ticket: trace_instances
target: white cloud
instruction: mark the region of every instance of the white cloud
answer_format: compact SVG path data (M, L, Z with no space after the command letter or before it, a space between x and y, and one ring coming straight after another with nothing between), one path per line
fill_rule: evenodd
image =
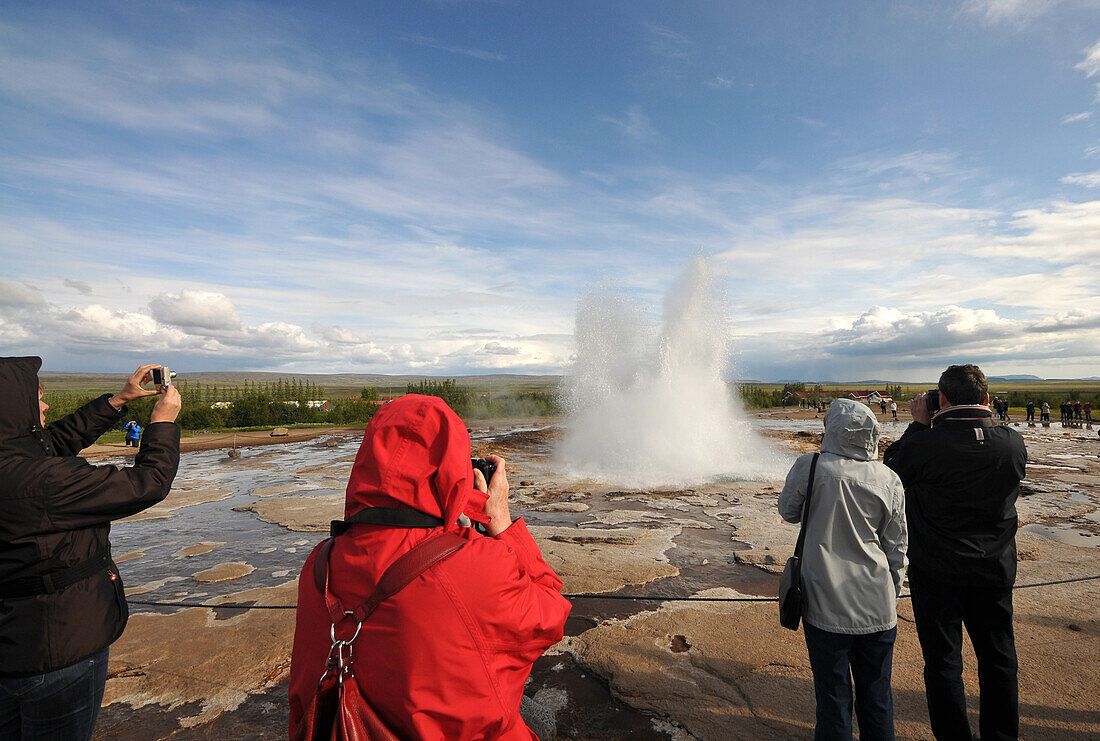
M662 25L651 24L647 26L649 34L649 48L655 54L661 57L672 60L681 60L689 57L694 46L693 41L687 36Z
M153 318L162 323L179 327L189 330L237 330L241 328L241 320L231 300L223 294L206 291L185 289L178 294L167 293L159 295L150 301L149 307Z
M900 154L869 153L840 159L835 165L839 170L855 173L862 177L889 175L893 177L900 175L914 177L922 183L928 183L937 178L951 178L955 180L966 178L970 174L958 164L958 158L955 153L917 150Z
M981 17L984 22L992 24L1003 22L1007 22L1022 26L1045 12L1052 7L1057 4L1057 0L967 0L965 10Z
M1096 44L1087 51L1085 59L1074 67L1084 72L1087 77L1092 77L1100 74L1100 40Z
M703 84L708 87L721 90L730 89L732 86L732 79L717 74L713 79L705 80Z
M431 37L419 35L410 35L403 38L406 40L417 45L469 57L483 61L502 62L507 60L507 56L501 53L474 48L443 44Z
M17 309L32 308L44 306L46 302L39 291L25 284L16 282L5 278L0 278L0 307L5 307Z
M89 295L93 293L93 290L90 284L84 281L70 279L66 278L63 282L64 286L71 288L84 295Z
M1072 202L1055 202L1045 207L1028 209L1014 213L1009 225L1017 233L995 239L989 244L980 248L978 254L990 257L1023 257L1053 262L1079 261L1094 265L1100 260L1100 200L1076 203Z
M1086 329L1100 327L1100 311L1077 309L1069 312L1061 312L1035 322L1032 329L1038 332L1054 332L1068 330Z
M340 326L325 327L322 331L322 336L328 342L340 345L361 345L370 343L370 339L365 333L355 332Z
M32 335L21 322L7 321L3 316L0 316L0 342L4 345L6 352L14 352L16 348L22 348L32 339Z
M482 352L493 355L518 355L521 351L519 347L513 346L507 346L503 345L498 341L485 343L482 348Z
M1065 184L1078 185L1087 188L1095 188L1100 187L1100 171L1096 171L1091 173L1075 173L1067 175L1061 178L1061 182Z
M149 315L119 310L113 310L98 304L58 311L46 320L62 334L65 339L84 343L95 342L114 347L121 344L130 345L135 348L152 347L165 340L183 339L183 333L176 330L165 330Z
M1061 124L1068 124L1083 121L1089 119L1092 115L1092 111L1085 111L1075 114L1067 115L1061 119Z
M1013 335L1019 332L1019 323L998 316L995 311L954 306L947 306L938 310L907 313L884 307L874 307L857 318L848 328L835 331L825 336L822 349L832 354L876 355L901 352L908 353L930 349L941 350Z
M600 116L598 120L616 125L627 137L637 140L646 140L652 138L656 133L649 119L644 113L640 106L633 106L627 110L622 118L616 118L609 116Z
M272 352L291 355L317 353L323 349L323 344L308 337L301 326L285 322L268 322L253 328L246 328L242 337L238 340L241 345L268 353Z

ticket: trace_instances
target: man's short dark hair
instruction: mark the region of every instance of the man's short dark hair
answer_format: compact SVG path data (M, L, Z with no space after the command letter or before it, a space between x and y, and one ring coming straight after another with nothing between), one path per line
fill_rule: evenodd
M949 366L940 377L938 384L938 388L953 405L976 405L984 403L988 394L988 385L986 377L978 366L971 364Z

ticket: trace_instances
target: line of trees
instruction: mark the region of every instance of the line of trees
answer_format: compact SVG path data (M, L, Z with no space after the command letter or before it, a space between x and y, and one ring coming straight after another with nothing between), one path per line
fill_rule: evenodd
M429 380L407 384L406 392L440 397L463 419L483 419L495 417L523 417L556 416L563 412L557 391L527 390L477 393L470 386L460 385L454 378L441 381Z
M177 421L186 430L206 430L273 426L295 424L367 424L379 405L359 399L341 399L330 401L327 409L312 403L324 401L327 393L317 384L299 379L281 379L272 382L247 382L239 386L220 387L215 384L183 381L176 384L181 396L182 408ZM43 399L51 406L47 413L48 423L74 411L94 397L71 392L52 392L47 389ZM157 397L147 397L128 404L128 415L116 425L114 429L119 429L131 418L143 426L147 425Z
M246 382L240 385L226 386L183 380L176 384L182 399L182 409L177 422L185 429L195 431L305 424L366 425L382 402L380 389L370 386L363 387L358 398L325 399L328 395L322 387L308 380L296 379L280 379L272 382ZM556 416L562 412L557 391L519 390L486 393L458 383L455 379L429 380L407 384L406 392L438 396L464 418ZM44 398L50 408L47 412L48 423L67 415L92 399L96 395L46 389ZM133 419L143 426L147 425L157 397L148 397L129 403L127 416L114 427L120 430L127 420ZM327 409L314 403L327 400Z

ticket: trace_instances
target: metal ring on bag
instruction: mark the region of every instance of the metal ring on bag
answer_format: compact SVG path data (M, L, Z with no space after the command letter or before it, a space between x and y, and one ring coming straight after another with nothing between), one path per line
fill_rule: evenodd
M350 644L355 641L359 634L362 626L362 622L359 622L353 635L348 640L337 640L335 633L337 624L333 623L330 629L330 636L334 646L340 643ZM354 614L350 612L346 614Z

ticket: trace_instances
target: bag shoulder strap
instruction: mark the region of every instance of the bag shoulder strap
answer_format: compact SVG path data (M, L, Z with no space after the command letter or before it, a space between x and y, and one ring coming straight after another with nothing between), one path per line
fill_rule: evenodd
M344 520L334 520L330 522L330 536L339 536L348 530L352 524L371 524L410 528L431 528L440 527L445 524L442 519L417 510L405 508L367 507Z
M794 555L797 558L801 559L804 546L808 516L816 469L820 453L814 453L812 460L808 480L807 488L798 538L796 544Z
M334 624L348 618L357 623L363 622L377 607L381 602L399 592L413 580L463 547L467 540L454 533L445 532L426 539L398 558L383 574L370 596L355 611L345 611L329 589L329 559L334 538L327 539L318 553L314 566L314 578L319 590L324 594L327 609Z

